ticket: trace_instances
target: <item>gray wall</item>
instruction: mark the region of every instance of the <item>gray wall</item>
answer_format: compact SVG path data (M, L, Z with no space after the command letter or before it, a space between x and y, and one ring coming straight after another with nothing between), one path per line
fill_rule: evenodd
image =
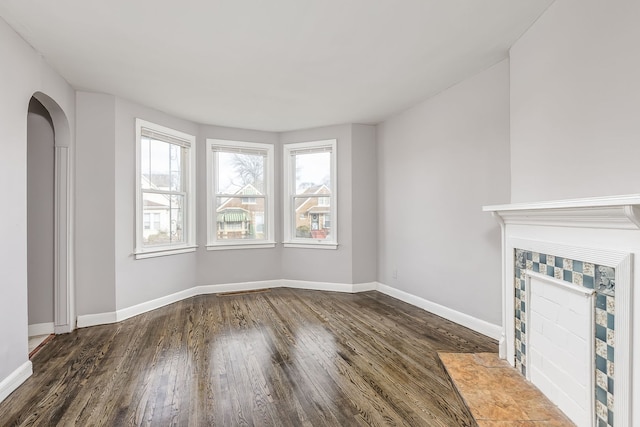
M166 114L116 97L115 134L115 166L112 170L112 176L115 180L115 196L113 204L115 208L115 258L116 280L116 308L121 309L174 293L194 286L196 281L196 253L190 253L145 259L135 260L133 254L135 243L135 154L136 141L135 130L135 117L193 135L198 136L198 126L191 122L173 117ZM202 156L204 152L197 146L196 151L197 156ZM197 188L202 184L197 182Z
M66 116L70 129L74 128L75 107L73 89L45 63L41 56L36 52L0 18L0 57L8 66L2 66L0 74L0 145L2 152L0 159L0 182L6 183L3 192L3 200L8 200L0 210L0 223L3 227L2 244L0 251L1 291L0 308L0 382L28 361L27 240L27 117L29 100L37 92L42 92L55 101ZM73 147L73 135L69 143Z
M77 186L78 310L81 315L108 312L132 306L199 285L221 284L254 281L288 279L343 283L375 281L377 244L376 221L376 168L375 127L362 125L344 125L281 134L194 124L110 95L77 92L78 114ZM276 241L282 242L281 206L282 190L282 142L296 142L337 138L338 144L339 250L281 248L228 250L206 251L206 137L275 144L275 213ZM197 252L193 253L137 260L133 256L135 241L135 118L139 118L197 136ZM354 196L353 186L358 184L359 192Z
M512 202L519 202L636 193L640 182L640 169L637 165L640 153L640 57L638 50L640 39L640 1L603 2L596 0L565 0L555 2L511 49L511 130Z
M376 257L378 241L376 228L377 218L377 190L375 126L352 124L280 133L281 144L331 139L337 139L338 225L338 250L287 248L282 248L282 275L284 279L350 284L376 281ZM279 186L283 188L282 177Z
M78 165L76 177L77 205L76 238L77 246L77 305L79 315L111 312L171 294L194 286L196 279L196 253L191 253L138 260L134 260L135 235L135 118L139 118L194 135L199 134L197 125L110 95L85 92L77 92L77 159Z
M94 314L114 311L116 307L115 280L115 246L114 235L116 230L115 219L115 152L114 148L115 128L115 97L98 93L76 92L77 116L76 137L77 141L76 156L76 299L78 315Z
M378 220L378 180L377 157L376 126L352 124L352 162L351 166L352 182L352 199L351 230L353 246L353 254L352 258L353 272L352 283L365 283L377 281Z
M54 161L54 131L51 117L45 107L33 97L29 105L27 124L27 232L28 240L27 244L28 274L28 324L53 323L54 319Z
M215 126L202 125L199 132L198 145L199 152L197 165L198 183L198 236L197 285L221 284L281 279L281 245L271 248L223 250L207 251L206 246L207 238L206 193L207 189L206 180L206 138L274 144L274 155L275 181L274 186L275 220L275 239L279 241L281 225L280 217L281 195L280 175L282 154L278 144L278 133L265 132Z
M341 125L307 130L281 133L280 139L283 144L331 139L336 139L337 143L338 217L338 249L334 250L318 249L282 248L282 279L339 283L353 283L352 260L353 243L351 230L352 226L352 176L351 172L352 154L352 132L351 125ZM278 185L282 190L283 184L282 179ZM282 231L279 240L283 238Z
M505 60L487 70L380 124L378 128L379 200L379 282L497 325L501 324L500 230L494 219L482 211L483 205L507 202L509 197L509 63ZM397 268L397 278L392 274Z

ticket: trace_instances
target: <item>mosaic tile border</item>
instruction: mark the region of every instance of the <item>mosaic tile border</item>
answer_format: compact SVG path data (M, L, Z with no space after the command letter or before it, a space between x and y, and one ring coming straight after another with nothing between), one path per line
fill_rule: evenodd
M615 333L615 268L521 249L514 250L515 321L515 366L525 377L527 368L526 335L526 270L532 271L595 290L596 294L594 347L596 356L595 365L595 386L596 418L598 427L606 427L613 426L614 414L613 410Z

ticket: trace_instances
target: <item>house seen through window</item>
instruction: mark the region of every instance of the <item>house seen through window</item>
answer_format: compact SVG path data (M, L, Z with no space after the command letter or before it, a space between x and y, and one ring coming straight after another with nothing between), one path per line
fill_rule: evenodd
M208 139L207 143L208 169L208 184L212 191L208 191L209 198L208 203L208 244L210 248L229 246L241 246L266 244L273 246L274 242L272 221L273 217L272 187L273 183L273 145L267 144Z
M317 244L335 247L337 242L334 220L332 224L331 218L335 218L336 206L335 190L336 186L336 155L336 140L285 144L285 188L287 195L285 201L285 244L298 244L302 245Z
M137 140L137 216L136 227L137 243L136 254L150 253L194 245L194 201L192 160L194 137L171 129L140 120L136 120Z

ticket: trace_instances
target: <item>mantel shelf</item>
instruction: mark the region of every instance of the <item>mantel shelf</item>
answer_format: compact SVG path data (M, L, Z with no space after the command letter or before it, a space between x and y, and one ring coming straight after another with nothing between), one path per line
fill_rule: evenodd
M550 201L541 202L484 206L483 210L492 213L499 221L505 224L593 228L618 229L636 230L640 229L640 194L629 195L578 199Z

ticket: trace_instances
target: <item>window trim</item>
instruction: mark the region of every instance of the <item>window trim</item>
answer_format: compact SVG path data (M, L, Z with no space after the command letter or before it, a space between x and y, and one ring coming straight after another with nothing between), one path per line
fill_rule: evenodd
M141 259L193 252L197 249L196 240L196 137L186 133L151 122L136 118L135 123L136 133L135 196L136 200L135 213L135 247L133 252L135 259ZM169 245L160 245L145 247L143 243L143 205L141 174L141 156L142 128L165 135L170 139L174 138L185 143L187 150L187 170L185 174L186 182L184 191L186 200L185 207L186 211L184 227L186 230L184 243Z
M273 248L276 244L275 239L275 201L274 184L275 178L274 155L274 144L242 141L206 138L206 170L207 182L206 186L207 232L207 240L206 247L208 251L219 250ZM217 216L213 207L216 196L215 168L214 163L215 158L214 147L226 147L234 149L241 149L266 151L265 169L263 173L265 181L264 187L267 191L264 196L265 204L265 217L264 225L268 231L264 240L245 240L237 239L217 240Z
M339 245L338 240L338 217L337 152L337 139L324 140L283 144L283 186L284 190L283 197L283 227L284 231L283 244L285 248L330 249L337 249ZM332 230L331 234L332 238L330 241L317 239L306 239L296 238L293 230L295 223L296 214L292 211L293 202L295 194L295 178L293 175L295 171L293 163L293 153L296 151L321 149L322 148L330 148L331 169L330 173L331 183L331 199L330 214L332 218Z

